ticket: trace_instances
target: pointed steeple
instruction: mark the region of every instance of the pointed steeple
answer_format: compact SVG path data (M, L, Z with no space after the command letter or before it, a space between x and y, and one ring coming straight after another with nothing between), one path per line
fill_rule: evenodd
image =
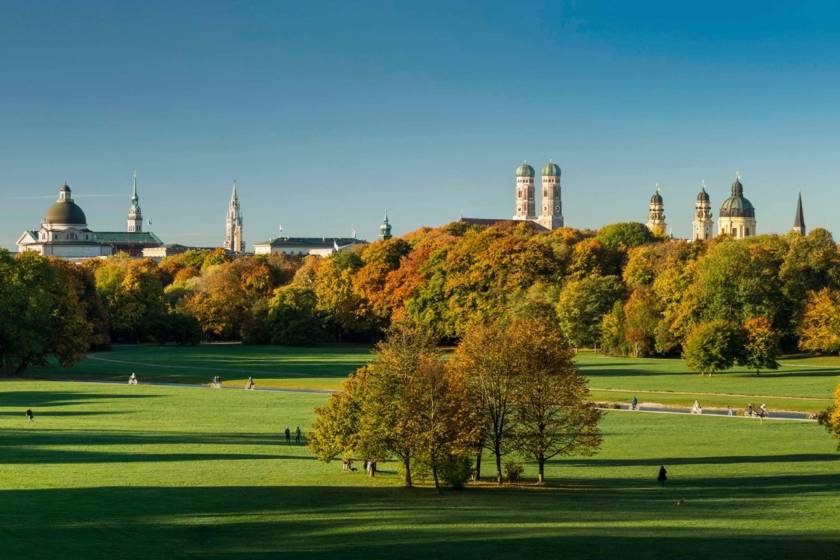
M794 225L792 231L796 232L803 236L806 235L806 228L802 203L801 191L798 195Z
M389 221L388 217L387 208L385 211L383 223L380 225L380 229L379 240L387 240L392 238L392 228Z
M127 231L131 233L138 233L142 232L143 220L142 212L139 203L139 197L137 191L137 171L134 169L132 179L132 195L130 201L130 207L128 215L127 227Z

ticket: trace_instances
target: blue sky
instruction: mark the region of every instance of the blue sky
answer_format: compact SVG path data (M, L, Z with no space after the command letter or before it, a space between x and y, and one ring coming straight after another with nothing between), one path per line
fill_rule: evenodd
M552 158L561 166L566 225L593 228L615 221L645 220L650 193L661 182L668 220L676 236L689 236L695 195L704 179L717 211L739 169L747 195L757 208L759 232L783 232L792 226L797 191L803 191L807 224L840 230L837 208L840 68L840 9L827 2L764 3L598 2L223 2L5 2L0 7L0 245L11 249L22 230L37 227L59 185L67 178L93 230L123 230L133 169L137 169L142 208L154 231L167 242L206 245L221 244L231 180L238 179L248 243L269 238L281 223L287 235L348 235L354 224L361 237L373 238L386 206L397 234L467 216L510 217L513 212L513 169L524 159L538 166Z

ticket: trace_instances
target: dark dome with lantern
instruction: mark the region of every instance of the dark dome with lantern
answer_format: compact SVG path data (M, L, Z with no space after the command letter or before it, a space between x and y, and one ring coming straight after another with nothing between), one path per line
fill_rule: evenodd
M45 215L44 222L48 224L77 225L84 226L87 224L85 215L83 211L71 198L71 191L68 185L64 184L59 190L59 198L47 211Z
M750 218L755 218L755 209L751 202L743 196L743 186L739 178L736 179L731 188L731 196L724 201L721 207L719 217L734 218L741 217Z

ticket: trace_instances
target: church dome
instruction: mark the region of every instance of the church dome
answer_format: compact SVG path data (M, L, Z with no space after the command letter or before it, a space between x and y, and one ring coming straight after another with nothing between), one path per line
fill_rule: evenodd
M543 167L541 172L541 176L545 177L546 176L553 176L558 177L561 175L561 171L558 165L552 162L549 162Z
M652 196L650 200L651 204L663 204L663 198L660 193L658 189Z
M522 164L517 167L516 172L516 177L535 177L535 171L533 167L528 164L523 162Z
M59 189L59 200L52 205L47 211L45 215L44 222L50 224L86 225L86 217L82 209L74 202L70 196L70 188L65 184Z
M697 196L697 201L700 202L706 202L706 203L710 202L710 198L709 194L705 191L705 187L703 187Z
M755 218L755 210L751 202L743 196L743 185L738 178L732 185L731 196L724 201L721 207L719 216L730 218L740 217Z

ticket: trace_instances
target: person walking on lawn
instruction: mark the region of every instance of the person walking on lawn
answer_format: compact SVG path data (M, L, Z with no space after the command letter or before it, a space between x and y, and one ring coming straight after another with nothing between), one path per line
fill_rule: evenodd
M657 479L660 484L664 487L665 483L667 479L667 471L664 466L661 466L658 475Z

